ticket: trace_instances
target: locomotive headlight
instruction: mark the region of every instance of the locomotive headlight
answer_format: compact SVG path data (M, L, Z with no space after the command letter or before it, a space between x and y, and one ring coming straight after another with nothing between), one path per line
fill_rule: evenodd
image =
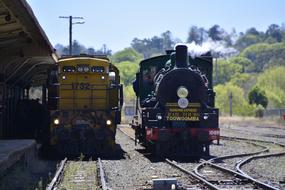
M62 79L65 80L66 78L65 74L64 76L63 74Z
M85 66L87 67L82 68L84 69L84 72L88 72L89 71L89 67Z
M162 120L162 116L159 112L156 116L157 120Z
M188 95L188 91L186 87L182 86L178 88L177 92L177 96L180 98L186 98Z
M78 72L83 72L83 67L78 67Z
M205 120L206 120L210 117L208 115L204 115L203 118Z
M57 125L59 124L59 119L57 118L55 119L54 120L54 124Z
M189 104L189 103L188 99L184 98L180 98L178 101L178 106L183 109L187 108Z
M112 124L111 120L107 120L106 123L107 125L111 125Z

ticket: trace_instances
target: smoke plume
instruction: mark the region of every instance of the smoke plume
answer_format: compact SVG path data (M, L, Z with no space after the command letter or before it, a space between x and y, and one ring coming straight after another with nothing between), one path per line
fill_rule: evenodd
M176 47L178 45L185 45L188 47L188 51L192 58L197 57L202 55L208 52L211 52L214 58L215 57L229 57L237 54L238 52L235 48L231 47L226 47L226 43L223 41L214 41L210 39L200 44L202 45L197 44L193 41L192 43L178 43L174 46Z

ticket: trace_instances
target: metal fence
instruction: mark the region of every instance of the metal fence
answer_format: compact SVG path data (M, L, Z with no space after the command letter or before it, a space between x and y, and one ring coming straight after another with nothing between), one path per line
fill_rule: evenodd
M132 120L134 115L135 115L135 104L133 103L134 104L129 103L125 103L123 107L123 108L122 112L123 110L122 117L123 115L122 119L122 123L131 123Z
M263 111L263 116L266 117L278 117L285 118L285 108L282 108L278 109L267 109Z

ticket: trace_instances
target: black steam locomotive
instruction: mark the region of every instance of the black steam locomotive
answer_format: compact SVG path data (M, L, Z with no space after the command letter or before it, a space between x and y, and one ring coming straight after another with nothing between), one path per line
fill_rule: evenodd
M133 87L137 97L136 115L134 117L131 124L135 131L136 137L141 144L158 156L167 155L196 156L209 155L209 145L215 140L219 141L220 134L218 120L219 112L214 104L215 98L212 83L213 60L210 53L193 58L189 56L187 46L183 45L178 45L175 50L167 51L166 55L157 56L141 61L139 71L136 75L136 79L133 83Z

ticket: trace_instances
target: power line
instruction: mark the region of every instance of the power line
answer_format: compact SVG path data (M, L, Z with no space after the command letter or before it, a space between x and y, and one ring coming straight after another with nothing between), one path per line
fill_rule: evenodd
M68 16L59 16L59 18L68 19L69 19L69 55L72 55L72 26L75 24L82 24L86 23L84 21L82 22L73 22L73 19L81 20L85 18L81 17L78 17Z

